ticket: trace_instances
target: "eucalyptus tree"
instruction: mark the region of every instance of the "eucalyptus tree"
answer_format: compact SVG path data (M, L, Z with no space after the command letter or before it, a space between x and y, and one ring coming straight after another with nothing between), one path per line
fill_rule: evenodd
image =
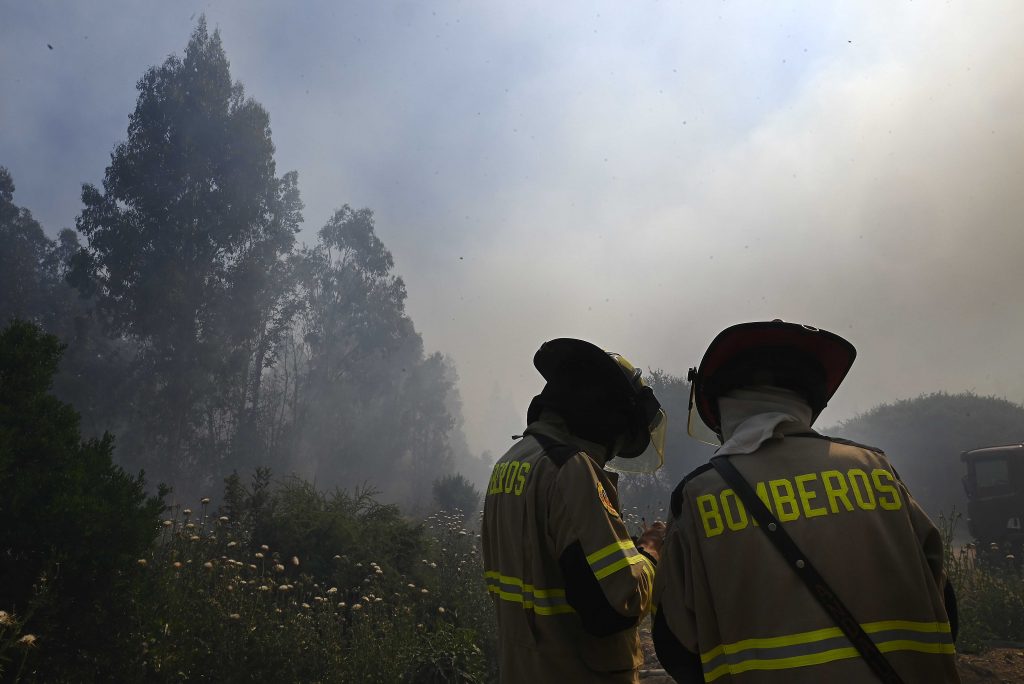
M328 484L372 482L391 497L412 495L429 499L432 480L450 469L450 433L455 423L445 404L454 385L448 378L446 363L440 355L425 356L422 340L405 308L407 293L403 279L395 273L393 256L377 235L372 210L354 209L345 204L320 230L316 246L303 251L298 276L305 305L298 332L299 378L295 388L293 452L297 469ZM409 486L420 481L421 491Z
M148 465L182 483L202 474L208 480L222 470L214 461L229 455L238 434L252 435L258 421L264 369L271 365L295 313L287 256L293 251L302 211L295 172L277 176L268 113L233 80L219 34L210 32L201 18L182 57L171 56L161 65L150 68L137 83L138 99L130 117L126 140L115 147L100 188L84 184L77 228L88 242L76 261L75 277L82 289L92 291L111 334L135 340L140 346L134 411L142 428L125 438ZM168 459L177 464L177 474L162 467Z

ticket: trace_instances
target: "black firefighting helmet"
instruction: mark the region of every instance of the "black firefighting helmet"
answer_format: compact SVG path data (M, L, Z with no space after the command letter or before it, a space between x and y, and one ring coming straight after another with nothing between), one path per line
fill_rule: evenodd
M663 462L664 438L667 427L667 418L652 390L642 380L642 372L619 354L608 352L586 341L569 338L559 338L543 344L534 356L534 365L547 382L541 394L534 398L528 411L528 422L534 422L545 408L553 410L561 416L573 432L583 438L601 444L619 443L617 456L609 466L620 470L646 472L656 470ZM619 459L631 459L628 464Z
M806 325L774 320L739 324L724 330L712 341L698 367L689 371L692 384L691 413L695 409L704 425L721 438L721 419L719 413L718 398L736 388L755 385L770 385L795 391L805 398L812 408L812 423L826 406L847 374L856 357L856 349L849 341L833 333ZM693 428L694 422L691 415L691 434L695 436Z

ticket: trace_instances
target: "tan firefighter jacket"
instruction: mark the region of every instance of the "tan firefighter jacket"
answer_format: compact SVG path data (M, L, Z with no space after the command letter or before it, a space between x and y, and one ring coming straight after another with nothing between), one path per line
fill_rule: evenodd
M485 578L496 607L499 632L501 682L540 684L547 682L635 682L642 661L636 622L648 611L654 580L654 562L636 549L621 518L615 477L586 452L603 454L603 450L571 436L561 422L547 413L527 428L526 435L496 463L486 495L482 531Z
M728 456L907 684L957 682L953 637L944 602L955 616L955 598L946 591L940 535L880 451L825 437L791 424L782 426L753 453ZM677 680L743 684L876 682L876 676L747 512L737 496L709 463L687 476L672 495L672 518L661 558L655 597L654 641L662 663Z

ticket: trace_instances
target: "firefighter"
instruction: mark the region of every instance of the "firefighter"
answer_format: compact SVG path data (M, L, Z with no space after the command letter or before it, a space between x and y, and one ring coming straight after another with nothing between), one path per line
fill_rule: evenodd
M633 542L624 523L616 485L617 471L651 471L662 464L667 418L654 394L628 360L581 340L564 338L543 343L533 361L547 383L529 405L525 435L496 462L486 494L482 535L485 577L498 617L501 682L636 682L642 660L637 625L649 608L664 524L651 525Z
M672 494L669 527L661 557L654 603L653 637L659 660L677 682L795 683L810 682L959 682L955 662L955 599L943 573L941 535L910 494L881 450L816 433L811 427L849 371L857 351L846 339L822 329L778 321L737 324L721 332L711 343L697 369L691 370L691 436L703 424L721 445L712 460L686 476Z

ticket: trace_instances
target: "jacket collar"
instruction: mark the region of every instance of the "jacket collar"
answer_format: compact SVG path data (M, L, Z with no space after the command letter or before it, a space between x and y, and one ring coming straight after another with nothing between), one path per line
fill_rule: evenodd
M525 433L539 433L564 444L574 447L586 453L603 468L607 460L607 448L596 443L585 440L571 433L563 419L553 412L543 411L539 419L529 424Z
M751 387L732 391L719 399L719 404L725 441L716 454L720 455L753 453L766 441L793 432L809 432L813 413L811 407L796 393L776 387Z

